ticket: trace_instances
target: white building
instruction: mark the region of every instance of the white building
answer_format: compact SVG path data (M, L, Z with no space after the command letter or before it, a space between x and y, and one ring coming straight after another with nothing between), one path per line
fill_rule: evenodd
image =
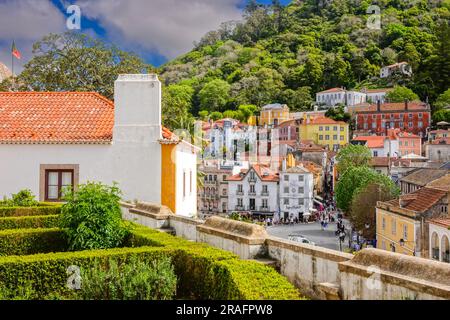
M379 89L363 89L361 92L366 94L366 102L371 103L377 103L379 100L383 105L386 101L386 96L388 92L392 90L391 88L383 88Z
M368 147L371 151L373 157L400 157L399 148L399 141L398 136L394 135L390 136L360 136L353 139L353 143L358 144L362 144Z
M393 74L397 72L405 75L410 76L412 75L412 69L410 65L406 62L399 62L401 63L396 63L388 66L382 67L380 71L380 78L387 78L393 75Z
M165 204L176 213L181 215L192 216L196 214L196 154L199 149L180 139L161 125L161 84L156 75L121 75L115 83L114 103L96 93L82 92L28 92L0 93L0 196L9 195L23 189L29 189L43 201L62 201L61 189L66 186L71 186L76 189L78 185L90 181L97 181L107 184L117 182L123 193L123 200L136 200Z
M312 173L302 166L298 166L283 170L280 174L279 192L280 198L280 210L281 218L287 219L291 218L299 218L300 213L305 214L309 214L313 208L314 190L313 191L314 178Z
M249 170L242 170L239 174L228 177L228 208L229 212L246 212L255 215L273 216L278 210L278 189L279 175L267 167L260 165L252 165Z
M224 153L227 160L239 160L239 155L245 152L250 146L256 145L257 133L256 127L245 125L234 119L223 119L204 126L203 130L204 138L209 141L209 145L206 147L204 155L206 159L209 157L216 159L223 159Z
M333 88L328 90L316 93L316 103L327 106L332 107L341 104L347 106L353 106L362 103L366 102L366 94L361 92L356 91L346 90L342 88Z
M450 263L450 217L448 218L440 218L434 219L429 221L429 245L430 259L432 259L443 262Z

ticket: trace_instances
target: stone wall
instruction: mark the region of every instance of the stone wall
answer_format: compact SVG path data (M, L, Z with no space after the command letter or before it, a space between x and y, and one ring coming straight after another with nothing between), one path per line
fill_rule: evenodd
M156 229L171 229L178 236L194 241L207 243L211 245L234 253L245 259L257 259L261 258L275 260L280 269L280 273L285 276L305 295L315 299L371 299L375 300L392 299L450 299L450 264L374 249L364 249L356 255L349 254L269 236L263 227L213 216L204 221L174 215L167 211L165 207L139 203L136 205L122 204L123 218Z

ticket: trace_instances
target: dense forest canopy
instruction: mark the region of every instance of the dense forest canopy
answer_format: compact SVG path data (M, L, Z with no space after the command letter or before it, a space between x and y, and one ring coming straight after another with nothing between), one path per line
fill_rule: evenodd
M403 85L411 89L423 100L433 102L448 88L450 81L450 0L298 0L283 8L277 0L273 0L271 5L261 5L251 0L245 10L243 22L226 22L217 30L207 33L196 45L194 50L168 63L161 68L161 75L166 86L187 86L193 89L190 112L196 115L202 110L215 111L236 110L239 106L248 104L260 106L273 102L286 103L293 110L304 110L310 108L315 92L333 87L368 88ZM386 80L379 79L380 67L406 60L412 67L414 76L393 78ZM381 12L381 29L368 28L368 24L375 18L368 9L372 5L379 5Z

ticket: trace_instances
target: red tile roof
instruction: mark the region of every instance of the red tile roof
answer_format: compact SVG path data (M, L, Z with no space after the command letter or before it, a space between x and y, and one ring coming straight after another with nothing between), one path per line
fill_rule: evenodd
M278 182L279 180L279 175L272 171L269 167L258 164L254 164L249 170L241 170L241 173L231 176L227 178L227 181L242 181L251 169L253 169L261 180L265 182Z
M111 142L113 137L114 117L114 103L95 92L0 92L0 143L13 144L40 144L53 143L74 144L85 143L94 144ZM179 138L163 126L162 130L163 142L178 142Z
M426 187L424 187L410 194L404 196L408 202L401 207L406 209L418 212L424 212L434 206L440 200L447 195L448 192L442 190Z
M106 143L111 142L114 123L114 103L96 93L88 92L0 92L0 142L5 143Z
M447 138L441 137L443 138L438 138L432 141L431 144L436 145L442 144L443 145L450 145L450 137L445 137Z
M441 218L431 219L429 222L436 225L449 229L450 229L450 217L448 218Z
M384 146L384 140L388 137L384 136L359 136L354 139L354 141L366 141L367 143L367 147L370 148L383 148Z
M405 112L406 107L404 101L399 103L385 103L381 104L380 109L381 112L389 112L398 111ZM371 104L363 103L358 105L351 107L351 111L354 113L363 112L377 112L378 110L377 104ZM408 102L408 111L423 111L425 112L430 111L426 103L419 102Z

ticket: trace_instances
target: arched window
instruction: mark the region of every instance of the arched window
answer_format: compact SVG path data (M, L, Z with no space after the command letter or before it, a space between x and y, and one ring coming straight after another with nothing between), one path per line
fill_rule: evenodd
M441 243L441 249L442 261L445 262L450 263L450 244L449 239L445 234L442 238Z
M436 232L435 231L432 235L431 242L431 258L435 260L440 260L440 253L439 240L438 236Z

